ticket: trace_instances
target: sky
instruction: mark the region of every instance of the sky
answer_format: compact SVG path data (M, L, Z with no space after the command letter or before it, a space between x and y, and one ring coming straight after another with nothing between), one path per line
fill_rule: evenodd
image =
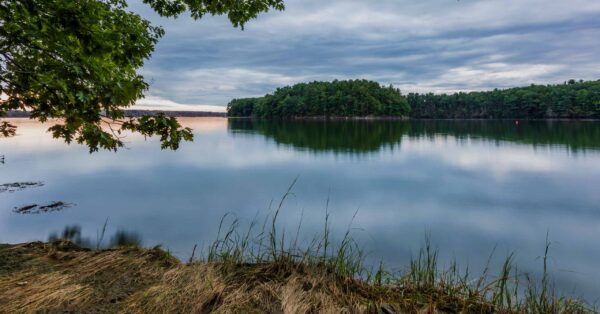
M141 71L150 85L145 98L137 103L143 108L223 111L230 99L265 95L282 86L317 80L368 79L400 88L404 92L448 92L481 90L537 84L561 83L570 79L597 80L600 75L600 0L307 0L287 0L285 12L271 11L248 23L243 31L233 27L224 16L209 16L197 21L183 15L176 19L161 18L139 0L130 0L130 9L165 29L166 34L157 45L154 54Z

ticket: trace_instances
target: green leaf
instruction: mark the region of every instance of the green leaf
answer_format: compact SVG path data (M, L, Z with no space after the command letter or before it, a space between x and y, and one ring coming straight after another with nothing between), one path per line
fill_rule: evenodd
M165 34L163 29L153 25L138 14L128 11L126 0L3 0L0 6L0 67L1 91L9 98L0 100L1 112L28 107L32 118L45 121L51 118L62 118L65 124L52 126L50 130L55 138L63 138L68 144L74 140L89 147L92 152L101 149L116 150L123 145L118 136L123 129L141 133L146 136L160 135L163 148L177 149L181 140L189 141L193 138L191 130L181 127L175 118L160 116L126 122L119 128L124 109L133 104L141 97L149 86L137 71L151 55L157 42ZM162 16L175 17L187 11L194 18L199 18L207 14L227 15L234 26L243 26L245 22L270 9L283 10L283 0L214 1L210 0L143 0ZM109 132L105 129L110 123L117 128Z

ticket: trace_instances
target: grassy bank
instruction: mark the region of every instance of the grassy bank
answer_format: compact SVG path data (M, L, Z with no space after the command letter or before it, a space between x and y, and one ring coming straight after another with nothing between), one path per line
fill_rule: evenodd
M302 313L563 313L594 313L595 309L581 300L562 297L554 291L547 267L549 241L541 261L542 277L534 277L518 271L510 254L499 269L493 270L488 267L480 274L471 274L468 268L462 269L455 263L445 270L438 265L438 253L427 240L423 248L400 273L390 273L382 266L372 268L365 265L365 254L351 237L351 225L340 241L334 241L329 228L330 217L326 210L323 232L308 243L298 244L301 223L291 235L277 227L283 204L289 194L289 190L262 224L252 223L243 231L236 217L227 216L222 219L217 238L198 259L191 258L186 262L180 261L159 247L140 249L138 241L122 232L111 241L113 248L100 248L106 223L97 244L85 248L75 229L69 228L62 236L52 235L51 241L0 246L0 313L63 312L190 313L261 313L265 312ZM67 237L81 245L63 239Z
M245 263L237 259L235 250L200 262L183 263L159 248L122 247L114 249L96 250L84 249L70 242L61 240L50 243L40 242L0 246L0 313L62 312L192 313L219 312L223 313L262 312L306 313L324 312L331 313L356 313L360 312L385 313L458 313L593 313L592 309L580 301L557 297L547 287L535 288L533 282L523 290L514 284L510 263L500 270L498 277L490 282L481 279L471 280L465 275L459 276L456 268L441 272L437 270L435 252L426 249L409 266L407 272L396 277L379 270L366 279L352 276L356 266L352 260L340 256L318 257L300 257L282 252L260 262ZM520 298L515 295L517 289L525 292Z

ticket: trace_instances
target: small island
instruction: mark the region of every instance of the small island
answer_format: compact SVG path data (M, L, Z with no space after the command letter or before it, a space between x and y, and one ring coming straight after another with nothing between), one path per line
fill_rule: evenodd
M264 97L235 99L230 102L227 107L228 116L233 117L282 118L309 117L399 117L406 116L411 110L406 98L402 96L400 90L391 86L385 87L376 82L365 80L353 80L341 81L335 80L331 82L320 82L302 83L277 89L274 93L265 95Z
M385 87L376 82L365 80L338 81L318 82L305 83L279 88L273 93L262 97L234 99L227 105L228 117L250 117L272 119L281 119L311 117L409 117L415 119L600 119L600 81L569 80L561 84L547 85L534 85L488 91L460 92L451 94L411 93L403 96L400 90L391 86Z

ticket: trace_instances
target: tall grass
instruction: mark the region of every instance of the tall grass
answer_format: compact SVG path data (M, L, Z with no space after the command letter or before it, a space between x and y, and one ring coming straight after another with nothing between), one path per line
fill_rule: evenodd
M252 221L244 232L240 232L240 221L232 215L226 215L221 219L217 238L208 249L207 262L219 265L225 271L244 265L268 264L285 271L300 269L328 274L344 281L353 281L371 289L390 289L401 292L405 297L404 304L409 303L413 306L428 307L435 300L436 305L452 312L466 311L471 313L475 307L477 312L558 313L594 313L596 309L582 300L568 298L557 294L553 287L548 268L548 260L551 244L547 237L542 263L542 273L540 281L530 274L519 272L512 252L505 258L499 271L495 276L489 266L495 250L491 253L487 264L481 274L473 275L467 266L463 271L455 260L447 269L439 266L439 250L433 247L430 236L426 236L424 245L402 273L395 274L386 270L382 262L375 268L367 267L366 254L352 236L352 226L356 213L340 241L333 241L331 234L329 204L329 197L325 207L324 225L322 234L316 235L302 247L298 244L301 225L301 220L294 236L289 238L284 229L278 227L278 220L281 215L285 201L292 194L292 190L297 180L294 181L259 229L256 220Z
M258 224L255 219L244 232L240 232L240 220L227 213L221 220L216 240L208 248L207 262L227 265L272 263L282 266L288 266L292 265L318 267L343 276L350 277L362 278L370 274L364 266L364 253L351 236L351 223L339 244L334 245L331 238L330 217L327 201L323 234L316 236L303 247L299 245L301 222L299 223L294 237L289 238L285 230L278 227L278 221L286 199L290 196L296 180L294 180L271 214L265 220L261 228L257 229ZM229 225L224 224L230 218Z
M260 278L278 279L299 271L308 276L328 278L328 282L338 282L342 290L353 294L357 289L376 311L382 310L381 303L393 302L409 312L422 310L447 312L510 313L593 313L596 309L579 299L568 298L557 293L551 279L548 262L551 245L547 234L545 248L541 257L541 277L518 271L513 252L505 257L499 270L495 273L490 266L495 250L490 255L486 265L480 274L473 274L468 267L462 269L455 260L447 268L439 265L439 250L432 245L431 237L426 234L423 246L411 260L403 271L394 273L387 269L381 261L375 268L366 262L366 255L359 243L352 238L353 224L358 211L356 211L341 238L337 241L332 235L328 196L325 206L324 223L321 233L314 236L308 241L300 241L302 218L292 236L277 222L282 216L286 200L293 195L292 191L298 179L295 179L275 207L269 206L270 212L260 224L256 218L243 228L240 220L232 214L226 214L221 218L216 239L207 249L204 261L221 270L223 274L237 277L241 273L251 279ZM91 240L81 237L81 229L77 226L68 226L61 235L53 234L48 240L66 239L91 248ZM141 238L135 234L119 231L111 239L109 247L128 246L140 246ZM96 237L96 249L101 248L107 225L107 220ZM257 271L245 275L243 271L260 265ZM189 263L194 263L195 245Z

